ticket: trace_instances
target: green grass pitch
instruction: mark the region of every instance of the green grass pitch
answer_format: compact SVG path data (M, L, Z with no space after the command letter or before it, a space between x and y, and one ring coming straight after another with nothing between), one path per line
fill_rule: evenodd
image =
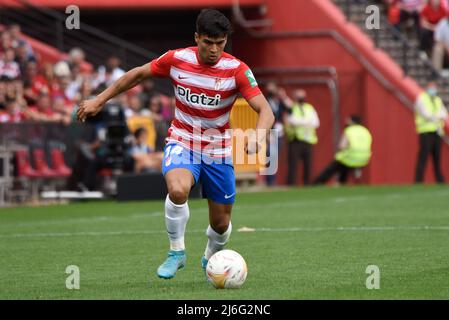
M89 202L55 206L0 209L0 299L449 299L449 186L411 186L407 187L364 187L295 189L265 193L242 193L238 195L233 215L234 230L228 248L238 251L246 259L249 269L247 281L240 290L216 290L206 282L200 266L200 261L206 242L205 232L208 214L205 200L189 200L191 214L186 239L188 259L186 268L178 272L176 278L171 280L159 280L154 272L165 257L168 243L163 219L163 201L122 203L112 202ZM65 287L66 269L71 264L80 268L80 290L69 290ZM380 289L368 290L365 285L368 275L365 270L370 264L380 267ZM242 227L256 228L256 232L237 232Z

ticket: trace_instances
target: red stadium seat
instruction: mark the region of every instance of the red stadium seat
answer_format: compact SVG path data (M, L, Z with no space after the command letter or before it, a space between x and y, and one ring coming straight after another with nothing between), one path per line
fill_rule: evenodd
M100 170L99 169L98 173L100 176L105 177L111 177L113 174L112 169L108 168L104 168Z
M53 170L61 177L66 177L71 175L72 171L66 164L64 158L63 152L59 149L52 149L51 151L51 155L53 166Z
M45 159L45 154L43 150L41 149L34 149L32 153L35 164L35 167L37 171L41 174L41 177L47 178L59 176L57 172L49 168Z
M15 154L16 158L17 174L19 177L36 178L42 177L41 173L40 173L32 168L30 162L28 151L28 150L23 149L25 150L18 150Z

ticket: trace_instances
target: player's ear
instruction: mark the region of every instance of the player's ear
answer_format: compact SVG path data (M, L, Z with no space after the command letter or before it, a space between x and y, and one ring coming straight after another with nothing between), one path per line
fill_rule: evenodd
M197 32L195 32L194 37L195 41L198 46L199 43L199 36Z

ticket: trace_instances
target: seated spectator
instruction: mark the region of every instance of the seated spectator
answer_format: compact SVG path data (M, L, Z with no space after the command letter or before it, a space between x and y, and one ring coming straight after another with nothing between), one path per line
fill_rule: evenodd
M155 123L158 123L164 120L162 114L162 110L163 106L162 104L161 97L158 95L151 97L148 107L150 114L151 117Z
M52 102L51 97L47 94L41 93L35 106L30 106L25 113L27 119L32 121L49 122L60 122L64 120L63 117L52 108Z
M69 51L68 60L66 61L72 73L75 72L79 71L80 72L82 64L85 62L85 54L83 50L80 48L77 47L73 48Z
M67 63L60 61L55 65L54 69L54 73L56 77L56 81L54 87L51 92L51 97L53 101L61 99L65 108L68 109L68 112L71 113L74 107L73 99L75 99L75 93L70 91L71 77L71 72Z
M22 121L25 119L25 115L22 110L22 108L20 104L17 100L13 99L7 99L5 102L5 106L4 110L0 110L0 123L17 123Z
M135 116L141 116L150 117L150 111L147 109L142 109L141 101L137 95L134 95L130 97L129 96L127 105L124 108L125 115L127 119L128 119Z
M5 52L5 51L9 49L13 49L12 42L12 40L9 32L7 31L3 31L0 35L0 56L2 56Z
M433 48L434 38L434 32L437 25L440 21L446 17L447 13L447 9L443 0L430 0L423 9L420 14L421 18L421 29L420 50L424 52L429 55L429 54Z
M138 93L138 96L141 101L141 105L146 107L149 103L152 97L158 94L158 93L155 88L155 84L153 79L149 78L144 80L141 84L141 88L142 88L141 92Z
M138 128L134 133L135 139L135 143L131 151L131 155L135 162L134 168L136 173L139 173L147 171L154 172L161 172L162 166L162 162L164 154L163 152L155 152L152 148L147 145L148 134L146 129L142 128Z
M26 63L24 71L22 75L23 82L25 87L24 96L28 104L32 105L36 103L40 93L44 92L48 94L50 93L50 88L47 79L42 75L38 73L38 66L36 61L31 60Z
M420 17L419 13L423 5L423 0L398 0L397 3L400 11L399 16L399 22L395 25L398 30L404 27L408 28L411 27L416 33L419 40L420 36Z
M20 25L16 24L12 24L8 29L9 35L10 33L11 43L12 47L17 50L17 49L22 48L24 52L23 55L26 60L35 60L36 58L33 50L31 46L27 40L22 36L21 29Z
M109 86L124 74L126 72L120 68L121 60L116 56L110 56L107 60L105 66L99 66L97 76L93 82L94 87L97 87L102 84Z
M93 96L93 89L91 81L89 77L84 77L80 87L74 98L74 103L77 104L81 103L84 100L91 99Z
M162 112L163 112L164 106L162 102L162 95L156 95L151 98L148 108L150 112L150 116L154 123L155 128L156 132L156 150L163 150L165 144L165 140L168 130L170 126L170 121L165 119ZM169 106L166 107L169 108Z
M435 43L434 45L432 61L433 65L438 71L442 71L445 66L445 61L449 54L449 16L439 22L435 29L434 36ZM447 72L443 72L443 75L447 75Z
M19 65L15 60L15 54L13 49L7 49L4 53L3 57L1 58L0 59L0 77L5 77L12 80L20 77L20 69Z

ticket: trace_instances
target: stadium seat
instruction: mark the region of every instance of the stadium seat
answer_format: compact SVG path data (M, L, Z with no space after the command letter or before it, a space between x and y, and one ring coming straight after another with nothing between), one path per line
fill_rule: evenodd
M59 177L66 177L71 175L72 171L66 164L64 158L63 152L59 149L56 148L51 150L51 156L53 167L52 169L57 173Z
M54 170L50 169L45 159L45 155L44 150L40 149L36 149L32 151L33 159L35 164L35 168L39 173L41 177L46 178L57 177L60 175Z
M17 172L17 176L20 177L34 178L38 178L42 176L41 173L33 169L30 163L30 161L28 151L28 150L23 149L25 150L20 150L16 151L15 156L16 160Z

